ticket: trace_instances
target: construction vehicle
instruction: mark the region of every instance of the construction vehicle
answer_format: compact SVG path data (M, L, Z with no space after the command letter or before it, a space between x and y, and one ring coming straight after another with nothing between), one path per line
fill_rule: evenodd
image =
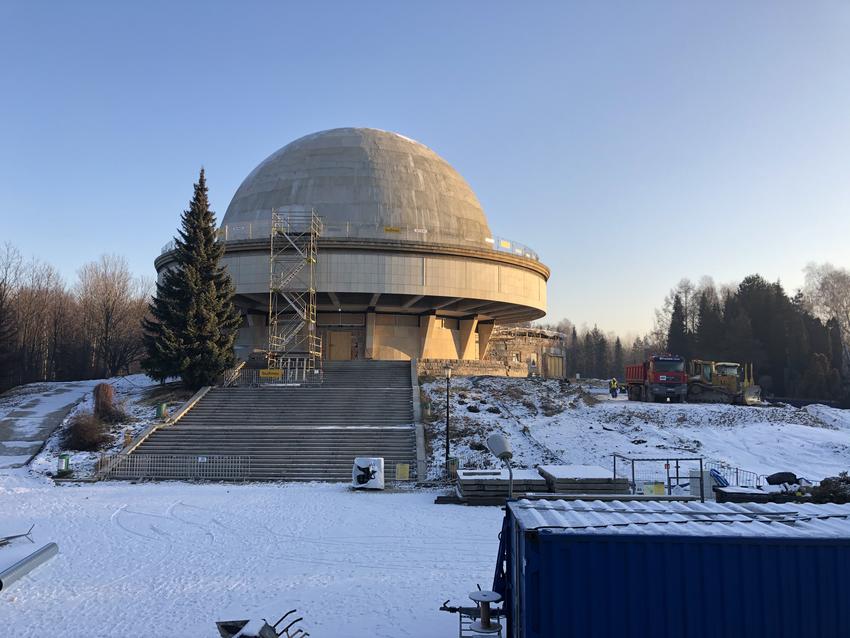
M674 402L681 402L685 400L688 388L685 361L681 356L669 354L651 356L648 360L642 363L626 366L626 379L628 396L629 400L652 402L670 400Z
M687 401L694 403L722 403L742 405L753 405L761 402L761 387L755 384L752 364L743 364L732 362L718 362L702 360L691 360L689 366L687 393Z

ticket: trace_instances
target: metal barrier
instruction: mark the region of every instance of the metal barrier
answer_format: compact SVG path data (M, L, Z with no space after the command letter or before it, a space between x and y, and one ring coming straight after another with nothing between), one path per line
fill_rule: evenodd
M705 468L709 470L715 470L725 478L731 486L756 488L761 487L764 483L764 476L752 471L746 470L723 463L710 461L705 463Z
M418 243L445 243L469 247L488 248L496 251L509 253L539 262L539 255L528 246L510 239L498 236L482 238L471 238L438 229L386 226L382 225L347 222L345 223L324 223L323 237L332 238L390 239ZM271 236L271 217L267 220L243 223L225 224L218 228L217 235L219 241L228 242L267 239ZM161 253L166 253L175 249L177 243L173 240L163 246Z
M631 457L614 452L613 456L613 472L614 478L628 478L633 493L638 493L639 486L645 495L649 489L651 494L673 496L675 491L687 489L690 493L691 480L690 475L691 470L698 470L699 486L698 496L703 502L711 486L704 484L704 463L702 457ZM661 489L660 493L653 490L657 487Z
M323 380L322 370L310 370L304 365L307 361L290 358L284 360L282 367L270 370L243 367L225 372L225 387L244 387L310 385L320 385Z
M243 481L249 479L251 468L251 457L244 455L214 455L208 456L149 454L121 454L99 459L97 471L103 470L102 478L125 480L185 480L208 481Z

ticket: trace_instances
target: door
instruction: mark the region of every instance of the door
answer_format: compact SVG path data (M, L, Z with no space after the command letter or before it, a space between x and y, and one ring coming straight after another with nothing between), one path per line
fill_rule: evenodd
M329 359L337 361L351 360L352 331L334 331L329 331L330 340Z

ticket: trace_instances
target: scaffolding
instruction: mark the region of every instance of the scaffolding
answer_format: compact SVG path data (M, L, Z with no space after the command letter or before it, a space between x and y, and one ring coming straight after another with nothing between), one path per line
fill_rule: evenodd
M271 216L269 309L269 330L267 364L270 370L280 370L279 379L285 383L321 383L321 338L317 335L315 273L317 258L317 241L322 231L322 222L314 211L288 211L273 209Z

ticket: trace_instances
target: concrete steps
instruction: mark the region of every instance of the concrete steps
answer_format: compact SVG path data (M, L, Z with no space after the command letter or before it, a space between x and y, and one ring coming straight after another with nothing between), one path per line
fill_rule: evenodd
M203 457L226 456L250 456L249 480L301 480L350 481L353 459L358 456L384 457L386 478L394 481L396 464L408 463L412 477L416 470L416 447L410 367L408 362L326 362L324 382L320 387L213 388L179 423L156 430L134 453L134 457L146 455Z

